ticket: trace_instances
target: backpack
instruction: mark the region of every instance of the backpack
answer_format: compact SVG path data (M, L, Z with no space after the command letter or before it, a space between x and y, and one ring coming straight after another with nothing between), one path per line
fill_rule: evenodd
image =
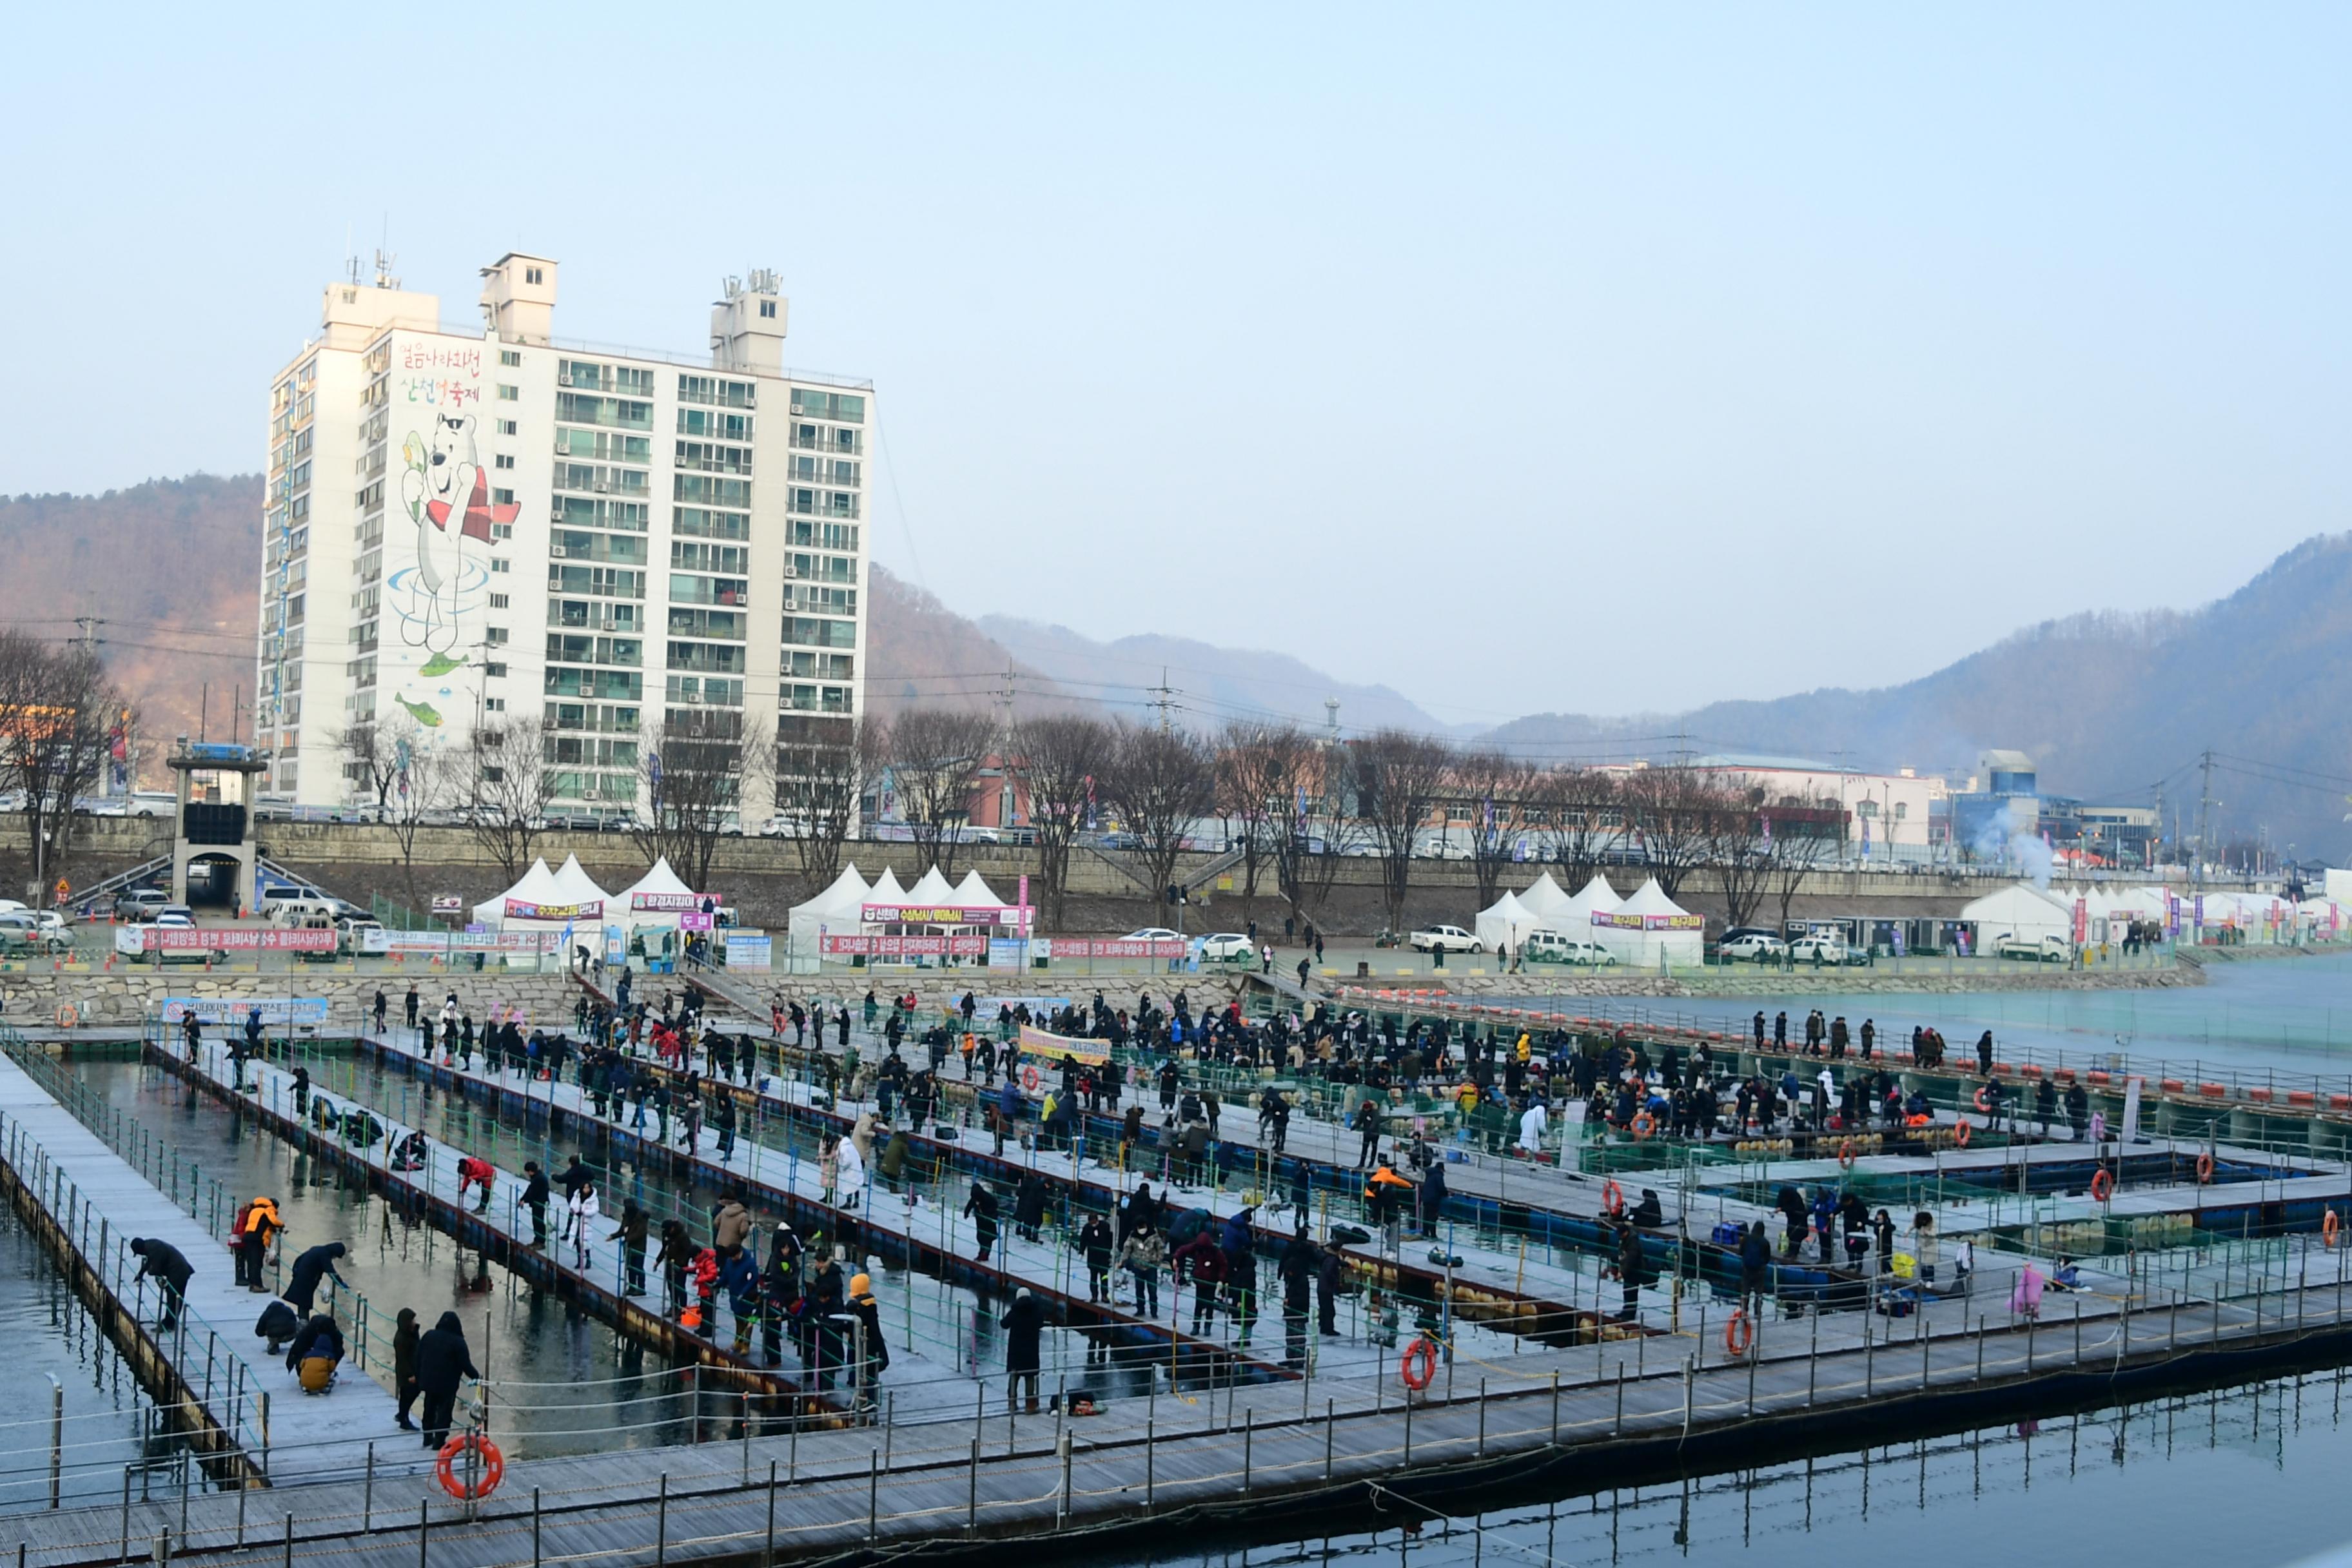
M1201 1208L1190 1208L1180 1213L1170 1222L1167 1234L1171 1248L1186 1245L1198 1237L1211 1218L1207 1210Z
M240 1238L244 1236L252 1208L250 1202L238 1205L234 1216L231 1236L235 1246L235 1238Z

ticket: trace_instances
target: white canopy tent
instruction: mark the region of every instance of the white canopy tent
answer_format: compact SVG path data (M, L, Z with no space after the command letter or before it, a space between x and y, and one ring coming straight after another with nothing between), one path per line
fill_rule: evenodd
M909 901L906 890L898 880L893 870L886 866L884 870L869 888L866 901L880 904L905 903Z
M955 890L935 864L928 869L911 889L908 889L904 901L915 905L941 905L955 902Z
M574 904L598 903L607 906L605 913L609 914L612 899L586 872L574 855L569 857L554 874L555 901Z
M817 952L819 936L825 933L846 934L859 930L861 906L872 898L872 890L853 864L846 865L832 884L807 900L793 908L788 913L788 939L791 952L797 958L813 958Z
M636 882L615 896L614 907L607 911L606 925L625 925L633 931L650 929L678 930L681 909L639 910L633 907L636 895L662 895L671 899L689 898L696 892L677 875L664 856Z
M1476 915L1474 924L1474 934L1485 948L1490 951L1518 947L1529 933L1544 926L1542 919L1515 894L1506 889L1495 904Z
M994 906L1004 907L1004 901L988 885L976 869L971 869L957 885L950 902L967 907Z
M537 904L553 903L559 900L554 876L542 858L538 858L512 887L472 908L473 923L497 929L503 926L506 900L512 900Z
M1703 962L1704 936L1700 920L1675 902L1652 877L1614 910L1598 911L1628 921L1639 921L1639 925L1594 924L1596 939L1625 964L1652 968L1664 964L1696 966Z
M1959 919L1977 928L1977 952L1990 952L1994 942L2002 936L2012 935L2032 942L2051 934L2071 942L2073 928L2073 901L2047 889L2018 881L1964 905Z
M1585 914L1547 870L1539 875L1530 887L1517 896L1520 902L1536 914L1543 929L1549 929L1565 936L1570 934L1566 926L1572 924L1580 928L1588 924ZM1583 932L1580 930L1576 934L1580 939Z

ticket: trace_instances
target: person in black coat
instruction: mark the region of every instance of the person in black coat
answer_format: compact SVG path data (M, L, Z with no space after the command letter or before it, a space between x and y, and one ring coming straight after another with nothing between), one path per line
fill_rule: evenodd
M347 1247L340 1242L331 1242L310 1248L298 1256L291 1268L283 1298L300 1313L310 1313L314 1308L317 1291L322 1277L332 1277L341 1284L349 1285L334 1268L334 1260L347 1255Z
M1008 1411L1012 1410L1025 1379L1027 1414L1036 1414L1039 1405L1038 1383L1044 1310L1036 1299L1026 1287L1020 1289L1000 1321L1005 1334L1005 1365L1008 1376Z
M1340 1252L1335 1247L1319 1248L1317 1279L1318 1331L1322 1336L1336 1337L1339 1332L1336 1323L1336 1306L1344 1275L1344 1265Z
M537 1161L525 1163L526 1186L520 1202L531 1215L534 1232L530 1246L543 1247L546 1242L547 1213L551 1194L550 1183L544 1171Z
M1047 1189L1042 1178L1034 1170L1024 1173L1018 1189L1015 1201L1014 1218L1017 1234L1024 1240L1034 1242L1039 1240L1039 1227L1044 1218L1047 1205Z
M184 1255L173 1246L158 1238L134 1238L130 1244L130 1251L142 1259L134 1279L152 1278L158 1281L162 1310L156 1327L163 1332L177 1327L178 1314L193 1268Z
M422 1397L423 1447L437 1450L447 1439L457 1394L464 1379L481 1375L472 1362L460 1321L455 1311L443 1312L435 1329L421 1336L417 1349L417 1385Z
M414 1431L417 1429L409 1413L419 1394L416 1374L420 1333L416 1313L413 1308L404 1307L398 1310L393 1343L394 1392L398 1399L396 1423L402 1429Z
M268 1354L277 1355L283 1345L299 1334L302 1325L302 1319L286 1301L273 1298L265 1307L257 1321L255 1332L267 1341Z

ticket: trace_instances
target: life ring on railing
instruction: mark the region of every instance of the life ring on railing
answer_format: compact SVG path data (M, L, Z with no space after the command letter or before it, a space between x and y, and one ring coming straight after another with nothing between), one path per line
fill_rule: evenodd
M1972 1103L1979 1112L1988 1112L1990 1109L1989 1087L1979 1087L1974 1093Z
M1736 1357L1747 1355L1753 1348L1756 1338L1755 1323L1744 1308L1736 1310L1727 1321L1724 1332L1724 1342L1727 1352Z
M1416 1392L1426 1390L1433 1380L1437 1363L1437 1346L1425 1336L1417 1336L1406 1348L1400 1363L1400 1375L1408 1389Z
M1612 1218L1624 1213L1625 1203L1622 1187L1613 1178L1604 1182L1601 1196L1604 1208Z
M63 1003L57 1007L54 1014L56 1027L70 1029L79 1026L79 1010L72 1003Z
M503 1479L504 1467L501 1452L488 1438L474 1432L453 1436L439 1450L435 1472L444 1489L459 1500L478 1500L495 1491ZM467 1483L457 1472L456 1465L470 1447L479 1456L480 1467L473 1489L469 1493Z
M2324 1245L2332 1250L2337 1244L2341 1227L2341 1222L2337 1214L2332 1207L2324 1211L2321 1231Z
M1842 1169L1851 1170L1857 1157L1857 1152L1853 1141L1850 1138L1842 1141L1838 1149L1837 1157Z
M2095 1172L2090 1182L2089 1192L2093 1201L2105 1203L2111 1197L2114 1190L2114 1177L2108 1170L2103 1167Z
M2212 1181L2215 1166L2213 1156L2210 1152L2200 1155L2196 1164L2197 1179L2200 1184L2208 1184Z
M1955 1147L1965 1149L1969 1146L1972 1134L1972 1124L1963 1119L1958 1122L1955 1133Z
M1024 1089L1034 1092L1038 1087L1041 1079L1038 1070L1033 1064L1022 1068L1022 1082Z
M1644 1110L1634 1116L1630 1125L1633 1136L1638 1140L1645 1140L1656 1131L1656 1120L1651 1112Z

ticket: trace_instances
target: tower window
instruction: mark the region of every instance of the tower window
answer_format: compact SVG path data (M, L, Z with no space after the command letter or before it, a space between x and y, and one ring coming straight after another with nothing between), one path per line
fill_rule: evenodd
M760 315L764 318L773 318L776 313L775 302L771 300L762 300L760 304Z
M525 280L527 284L536 285L542 282L542 268L534 267L526 268Z

